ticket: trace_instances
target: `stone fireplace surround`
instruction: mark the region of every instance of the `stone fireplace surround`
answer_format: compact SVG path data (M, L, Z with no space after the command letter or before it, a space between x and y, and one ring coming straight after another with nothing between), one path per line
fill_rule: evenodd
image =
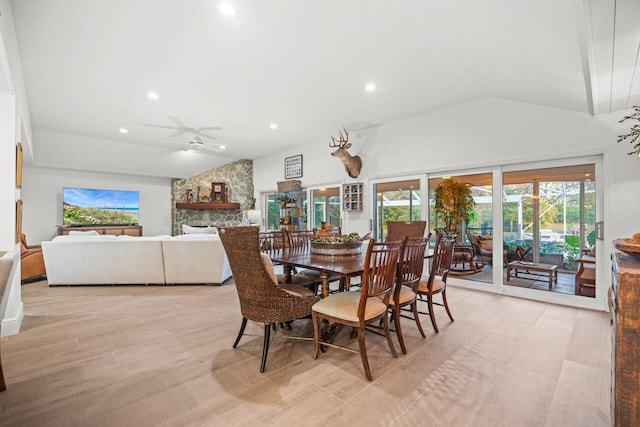
M197 226L220 226L239 225L243 217L243 209L252 208L254 196L253 175L253 161L244 159L226 164L218 168L207 171L195 176L184 179L176 179L172 181L171 199L172 207L171 211L172 225L172 235L182 234L182 225ZM176 209L176 203L184 202L186 191L190 188L195 196L198 185L201 189L210 188L212 182L224 182L227 187L229 202L235 202L240 204L240 209Z

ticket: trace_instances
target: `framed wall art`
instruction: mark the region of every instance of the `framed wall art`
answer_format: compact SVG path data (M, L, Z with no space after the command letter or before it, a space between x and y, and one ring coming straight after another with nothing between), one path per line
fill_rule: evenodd
M16 173L15 182L16 188L21 188L22 180L22 169L23 155L23 151L22 146L20 142L17 142L16 147Z
M285 170L285 179L298 178L302 177L303 173L303 164L302 155L298 155L285 158L284 168Z

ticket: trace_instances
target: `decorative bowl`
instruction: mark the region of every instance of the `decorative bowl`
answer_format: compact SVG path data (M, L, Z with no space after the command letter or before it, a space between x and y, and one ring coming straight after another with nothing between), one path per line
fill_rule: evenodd
M311 241L311 253L314 254L334 256L359 255L362 251L362 241L355 242L339 243L331 243L317 242Z

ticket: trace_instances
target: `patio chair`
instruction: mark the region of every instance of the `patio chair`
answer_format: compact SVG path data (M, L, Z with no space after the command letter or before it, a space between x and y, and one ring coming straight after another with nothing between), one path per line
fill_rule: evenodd
M242 226L240 227L228 227L218 232L228 257L240 303L242 321L239 333L232 347L237 347L244 333L248 320L264 323L264 338L260 372L265 372L268 352L271 341L271 330L277 331L277 325L311 315L311 308L320 298L306 288L290 286L286 290L278 285L273 268L268 255L260 253L258 227Z
M596 275L596 265L595 248L590 252L583 255L575 261L579 266L575 276L575 295L581 295L590 296L595 295Z

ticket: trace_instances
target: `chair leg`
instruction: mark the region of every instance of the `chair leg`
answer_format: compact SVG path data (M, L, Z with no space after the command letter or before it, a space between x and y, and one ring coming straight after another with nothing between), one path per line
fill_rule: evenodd
M364 326L358 327L358 334L359 350L361 357L366 376L369 381L373 380L370 369L367 356L365 340L365 331Z
M320 351L320 325L321 319L314 310L312 313L312 320L314 331L314 349L313 358L314 360L318 358Z
M426 336L421 325L417 305L417 301L415 301L411 304L412 312L413 310L414 319L421 334L423 338L426 338Z
M240 340L243 335L244 332L247 324L247 319L243 317L240 330L239 331L238 335L233 345L233 348L236 348L239 343Z
M262 374L265 370L270 342L271 324L265 324L265 328L262 359L261 364L260 371Z
M396 334L403 354L407 354L407 352L400 325L400 307L395 307L395 305L392 312L393 314L393 319L392 319L395 325Z
M450 319L453 323L454 320L449 309L446 297L446 287L442 292L442 294L443 304Z
M390 331L389 324L388 316L384 315L383 317L384 321L384 328L385 334L388 344L389 347L392 353L394 358L398 357L393 344ZM397 329L399 326L399 321L396 327Z
M439 333L436 320L435 315L433 308L433 303L432 301L433 295L429 295L427 299L429 313L433 328L436 333Z

